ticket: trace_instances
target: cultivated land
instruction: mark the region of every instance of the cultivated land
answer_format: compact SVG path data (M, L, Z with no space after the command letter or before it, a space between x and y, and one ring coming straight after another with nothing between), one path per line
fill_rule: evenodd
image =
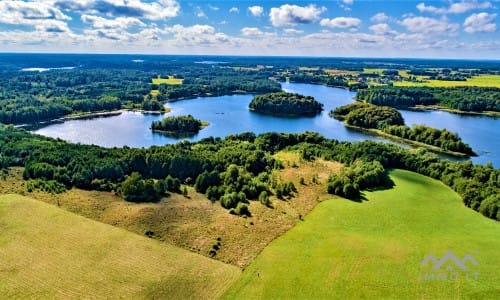
M498 223L464 207L458 195L438 181L404 170L393 170L390 175L396 186L391 190L365 192L366 201L359 203L339 198L322 202L298 225L271 243L247 269L223 297L227 299L273 299L277 298L316 299L388 298L393 299L452 299L467 298L498 299L500 295L498 267L500 263L498 252L500 248L500 227ZM469 254L478 261L478 266L466 261L467 270L463 271L450 261L439 269L449 277L445 280L431 279L433 264L421 266L422 260L431 253L440 260L448 251L452 251L460 259ZM450 278L446 268L452 268L458 276Z
M164 84L171 85L180 85L183 83L183 79L174 78L173 76L168 76L168 78L154 78L152 79L152 83L156 85Z
M51 205L18 195L1 195L0 203L0 298L6 299L143 299L165 298L178 299L206 299L219 297L242 272L237 268L190 252L171 245L137 235L127 231L78 216Z
M469 78L465 81L456 81L434 80L430 80L423 76L418 77L423 82L399 81L393 81L394 86L409 87L461 87L465 86L488 87L496 87L500 88L500 75L480 75Z

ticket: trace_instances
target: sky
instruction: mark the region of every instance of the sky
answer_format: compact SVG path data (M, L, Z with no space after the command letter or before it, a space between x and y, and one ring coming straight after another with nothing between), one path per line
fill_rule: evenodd
M334 57L390 57L500 59L499 9L500 1L460 0L421 1L365 0L283 1L273 0L268 1L132 0L0 0L0 52L83 53L185 54L233 55L323 56Z

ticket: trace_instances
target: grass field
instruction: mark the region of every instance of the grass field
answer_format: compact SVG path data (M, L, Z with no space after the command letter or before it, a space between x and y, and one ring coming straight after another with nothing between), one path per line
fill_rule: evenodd
M168 78L154 78L152 79L152 83L156 85L162 84L173 85L182 85L183 81L183 79L179 79L175 78L172 76L168 76Z
M483 299L500 299L500 254L500 224L464 207L458 195L438 181L413 173L401 170L395 170L390 173L396 187L389 190L364 193L368 201L360 203L338 198L322 202L298 225L271 243L243 273L236 283L227 291L223 298L230 299L330 299L334 298L341 299L458 299L462 298ZM464 272L455 264L449 261L436 271L432 269L432 264L422 265L424 258L431 253L440 260L448 251L452 251L460 260L469 253L478 262L477 266L468 261Z
M217 298L242 272L237 268L190 252L171 245L140 236L118 228L90 220L65 211L55 206L17 195L1 195L0 200L0 298L7 299L163 299L204 299Z
M466 81L453 81L431 80L427 80L424 78L420 78L425 81L423 82L395 81L393 86L423 87L421 86L436 87L451 87L466 86L489 87L496 87L500 88L500 75L480 75L471 78Z

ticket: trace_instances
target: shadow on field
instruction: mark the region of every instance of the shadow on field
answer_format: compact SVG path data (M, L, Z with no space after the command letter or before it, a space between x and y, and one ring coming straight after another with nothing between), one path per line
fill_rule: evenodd
M366 191L373 192L377 191L388 190L394 188L395 184L389 177L387 177L383 185L381 185L374 187L365 189ZM360 191L360 193L358 197L348 198L344 198L346 199L357 203L361 203L367 201L369 201L366 197L364 192Z

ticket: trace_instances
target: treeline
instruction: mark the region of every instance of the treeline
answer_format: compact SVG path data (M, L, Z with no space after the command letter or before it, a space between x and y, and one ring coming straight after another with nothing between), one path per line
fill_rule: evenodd
M44 120L59 118L70 114L114 110L122 108L140 109L150 111L164 110L162 102L183 98L192 98L200 96L214 96L238 93L262 93L280 91L281 87L279 83L269 79L273 74L269 71L262 71L250 73L237 71L227 67L200 65L183 63L179 65L174 64L162 65L161 71L155 70L131 69L125 63L123 68L104 68L90 69L78 68L71 70L55 70L43 72L36 72L2 71L0 78L0 123L9 124L32 123ZM184 85L150 85L151 78L155 78L163 72L184 78ZM157 89L160 93L156 96L150 95L151 89Z
M458 87L442 88L420 87L374 87L369 89L361 90L357 94L357 100L379 105L395 107L410 107L418 105L438 105L458 110L478 112L487 111L500 111L500 88L486 87Z
M330 116L343 120L349 125L367 128L383 129L392 125L404 125L404 120L400 112L393 108L385 106L378 106L365 103L354 103L342 106L330 112Z
M371 188L380 183L385 183L379 164L386 170L390 168L406 169L441 180L462 196L465 205L491 218L500 220L500 171L490 165L474 165L470 162L453 162L439 159L434 155L422 149L415 152L390 144L368 141L353 143L329 140L316 133L288 134L268 133L257 136L251 132L221 138L207 138L195 143L184 141L174 145L156 146L146 149L115 148L109 149L86 145L78 145L30 134L5 125L0 130L0 161L3 167L25 166L24 178L40 180L54 184L54 192L62 187L69 188L73 186L85 189L116 191L124 196L135 195L134 201L150 201L149 195L140 194L139 190L147 190L156 195L177 189L179 183L194 185L196 189L214 201L218 201L225 207L234 209L233 213L247 214L244 203L250 200L261 201L264 205L272 206L268 196L273 194L287 197L295 192L293 186L272 176L272 170L280 167L280 163L273 158L272 154L285 148L298 151L302 158L310 160L316 157L343 163L346 167L340 176L341 185L332 177L329 184L331 193L342 186L342 193L347 182L354 188ZM142 183L143 188L132 189L132 194L126 187L129 181ZM356 195L347 188L344 195Z
M300 95L300 94L284 92L278 92L276 93L272 93L260 95L253 98L249 105L249 108L254 111L273 115L294 116L308 116L315 115L321 112L324 105L316 101L313 97Z
M469 155L476 155L470 146L462 141L458 135L445 129L437 129L422 125L417 125L410 127L404 125L404 119L398 110L394 108L386 106L377 106L372 104L361 102L357 102L339 107L329 113L329 115L337 119L344 120L346 124L359 127L377 129L393 136L437 147L445 151L457 152Z
M202 121L195 119L191 114L186 116L172 116L166 117L161 120L153 121L150 128L154 131L160 131L168 133L174 135L192 135L197 133L202 127Z

